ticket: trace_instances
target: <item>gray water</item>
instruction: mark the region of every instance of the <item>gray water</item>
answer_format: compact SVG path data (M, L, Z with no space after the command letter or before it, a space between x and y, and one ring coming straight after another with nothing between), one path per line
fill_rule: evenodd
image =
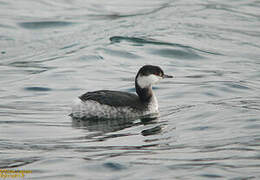
M32 174L26 174L26 179L184 179L260 179L260 23L260 2L255 0L211 1L170 1L164 0L152 1L127 1L117 0L109 1L59 0L55 1L47 0L22 0L16 1L0 0L0 7L0 169L23 170L31 170ZM153 87L159 102L160 118L153 121L142 121L138 119L133 121L74 121L68 116L73 99L86 92L102 89L119 90L134 93L134 77L139 68L145 64L159 65L168 74L173 75L175 79L168 79Z

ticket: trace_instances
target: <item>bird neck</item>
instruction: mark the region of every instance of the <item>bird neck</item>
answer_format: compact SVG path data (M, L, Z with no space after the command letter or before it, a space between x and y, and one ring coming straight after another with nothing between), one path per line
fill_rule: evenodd
M149 102L151 102L153 96L154 96L153 94L152 87L151 85L143 88L141 88L137 81L137 77L135 80L135 84L136 92L138 95L141 101L141 102L149 104Z

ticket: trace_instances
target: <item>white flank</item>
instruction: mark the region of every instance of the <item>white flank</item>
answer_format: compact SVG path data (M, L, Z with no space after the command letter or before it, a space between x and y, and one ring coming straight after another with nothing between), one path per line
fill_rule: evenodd
M125 107L115 107L107 105L101 104L97 102L90 100L84 102L79 99L75 100L73 105L72 106L72 117L77 118L94 118L92 117L101 118L105 118L109 119L122 118L122 119L127 118L132 118L141 116L153 113L157 113L158 111L158 106L156 98L154 96L153 101L154 102L150 104L147 111L138 111L131 109L133 108Z
M144 76L138 76L137 78L137 82L141 88L149 87L150 86L158 82L162 79L162 77L151 74L152 75Z

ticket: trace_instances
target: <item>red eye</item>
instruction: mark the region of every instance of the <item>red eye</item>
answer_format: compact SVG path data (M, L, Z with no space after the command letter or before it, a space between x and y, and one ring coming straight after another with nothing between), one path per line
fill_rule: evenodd
M160 76L161 76L161 73L159 72L155 72L155 75Z

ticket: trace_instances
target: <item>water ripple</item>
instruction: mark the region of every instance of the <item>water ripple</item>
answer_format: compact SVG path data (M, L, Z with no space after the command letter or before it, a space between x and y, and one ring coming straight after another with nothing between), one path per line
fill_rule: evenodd
M19 26L23 28L28 29L34 30L48 28L58 27L62 27L69 26L75 24L75 23L67 21L35 21L31 22L22 22L18 23Z
M40 160L40 158L38 157L29 157L27 158L17 158L1 159L0 162L0 169L13 168L21 167L35 162Z
M226 106L233 107L255 110L260 110L260 101L259 97L235 97L237 98L225 99L216 101L212 102L213 101L208 102L208 103L216 105Z
M109 169L113 171L119 171L125 169L126 169L128 168L123 165L118 163L110 162L105 163L103 165L104 167Z
M160 50L154 49L152 49L150 50L151 54L158 55L160 55L162 57L172 58L183 59L203 59L204 57L199 55L193 51L189 49L158 49Z
M108 14L92 14L86 15L89 17L96 20L97 19L104 19L115 20L115 19L131 17L142 16L153 14L158 12L168 7L169 7L170 4L168 3L165 3L161 4L157 7L154 8L150 10L143 9L140 11L128 13L121 12L123 13L109 12L106 13ZM103 9L103 11L108 11L105 9ZM99 10L100 12L100 9Z
M28 91L51 91L52 89L51 88L43 87L25 87L24 89Z
M189 46L176 43L165 42L159 41L152 39L148 39L135 37L119 36L112 36L114 37L110 37L111 44L112 43L120 43L121 41L125 41L134 43L138 45L143 45L148 44L157 45L168 46L182 48L189 49L197 51L204 53L215 55L223 55L223 54L215 52L208 51L199 49ZM167 51L166 49L165 51ZM179 53L181 53L180 51Z

